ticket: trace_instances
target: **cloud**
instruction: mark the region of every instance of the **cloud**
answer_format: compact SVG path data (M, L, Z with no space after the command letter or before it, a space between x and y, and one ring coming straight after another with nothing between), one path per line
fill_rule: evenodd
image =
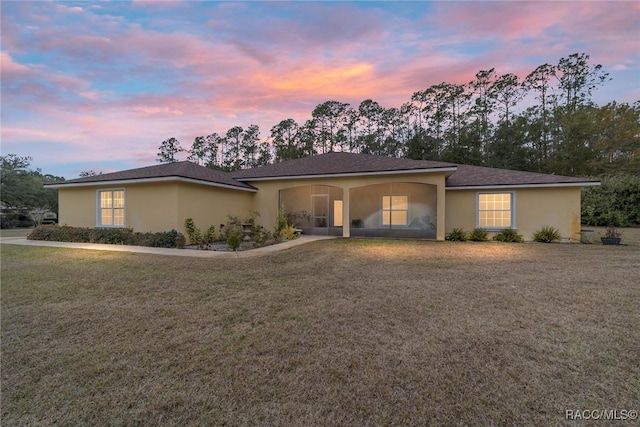
M639 3L505 2L370 2L330 3L312 2L155 2L137 1L89 3L11 2L2 5L2 85L3 151L7 147L36 157L49 147L57 147L48 157L51 164L89 160L104 163L106 159L134 165L153 163L159 142L173 135L188 146L195 136L216 132L223 133L232 126L258 124L265 138L271 127L287 117L303 123L316 105L330 99L350 103L355 109L363 99L371 98L388 108L406 103L414 92L444 81L461 84L471 81L477 71L495 67L498 74L513 72L522 77L544 62L554 63L573 52L588 52L593 60L624 81L607 90L609 95L631 100L640 96L637 78L640 62L636 33L640 12Z
M9 54L5 52L0 52L0 61L1 73L4 79L12 79L19 78L29 73L29 68L21 64L15 62Z

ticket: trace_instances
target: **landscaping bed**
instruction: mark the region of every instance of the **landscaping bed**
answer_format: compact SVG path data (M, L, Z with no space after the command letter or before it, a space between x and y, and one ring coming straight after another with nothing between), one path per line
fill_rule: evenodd
M149 233L135 232L129 228L92 228L51 225L42 225L33 229L27 237L28 240L58 241L63 242L90 243L113 244L169 248L184 248L186 239L180 232L173 230L166 232Z

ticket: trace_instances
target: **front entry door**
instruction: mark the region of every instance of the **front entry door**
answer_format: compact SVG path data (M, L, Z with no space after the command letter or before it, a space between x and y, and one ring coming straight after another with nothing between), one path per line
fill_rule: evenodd
M329 195L311 195L312 207L312 227L317 228L324 228L328 227L329 223Z

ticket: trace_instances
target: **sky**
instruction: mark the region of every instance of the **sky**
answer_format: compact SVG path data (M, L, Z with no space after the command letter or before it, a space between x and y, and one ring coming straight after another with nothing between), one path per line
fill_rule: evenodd
M416 92L442 82L463 84L470 82L478 71L494 68L498 74L513 73L522 78L543 63L557 64L559 59L577 52L589 54L592 64L601 64L613 79L595 93L592 100L601 105L614 101L631 103L640 100L640 2L612 1L580 2L515 1L507 2L419 2L292 2L137 1L1 1L1 153L33 157L32 166L52 175L73 179L82 171L109 172L155 164L160 143L172 136L188 149L196 136L257 124L266 140L272 127L288 117L304 124L316 106L330 99L347 103L356 108L364 99L373 99L386 108L402 106Z

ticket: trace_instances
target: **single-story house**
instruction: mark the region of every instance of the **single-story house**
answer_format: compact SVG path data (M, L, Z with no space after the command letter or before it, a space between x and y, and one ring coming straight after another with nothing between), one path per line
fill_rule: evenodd
M184 221L191 217L200 228L226 223L228 215L246 217L251 212L259 212L258 222L269 230L274 227L279 208L283 207L291 221L305 233L343 236L404 237L444 240L446 233L455 228L470 230L480 227L492 233L507 228L515 229L527 239L544 225L556 227L563 237L575 241L579 240L581 187L599 185L599 181L579 178L439 162L411 160L341 152L334 152L233 172L214 170L186 161L169 163L75 179L48 185L59 192L59 224L83 227L128 227L138 231L166 231L174 229L185 233Z

